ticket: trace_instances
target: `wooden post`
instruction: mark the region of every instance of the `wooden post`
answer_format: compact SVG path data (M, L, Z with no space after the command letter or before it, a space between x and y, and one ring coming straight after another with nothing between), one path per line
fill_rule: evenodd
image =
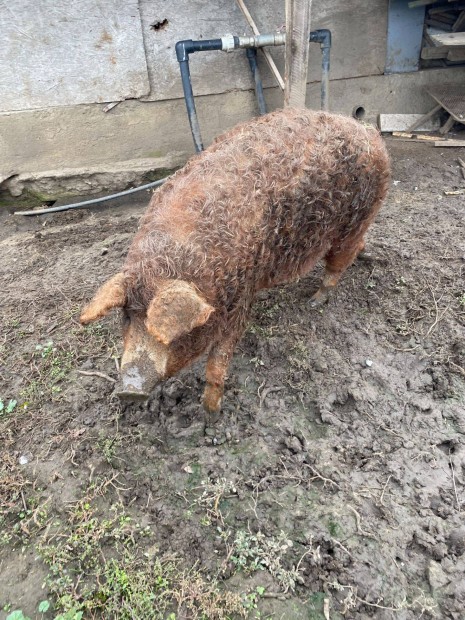
M310 17L312 0L286 0L285 4L286 12L286 31L284 107L305 107L309 51Z

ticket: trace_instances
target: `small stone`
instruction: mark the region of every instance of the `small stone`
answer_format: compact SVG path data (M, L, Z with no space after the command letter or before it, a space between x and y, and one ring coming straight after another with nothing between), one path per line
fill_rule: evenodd
M27 455L21 455L18 460L19 464L22 465L26 465L29 461L29 459Z
M449 535L448 541L448 545L450 550L454 555L461 556L465 551L465 527L460 527L451 531Z
M432 552L433 558L438 561L442 560L447 554L449 552L445 543L439 543L433 547Z
M450 579L444 572L440 565L436 561L432 560L429 564L427 570L427 578L433 592L443 587L449 583Z
M298 438L294 436L290 436L292 437L287 437L284 442L286 446L289 450L295 454L301 453L302 449L302 445Z
M107 254L109 250L107 247L103 247L101 250L101 254L102 256Z
M367 367L371 367L373 365L373 361L369 359L367 359L366 358L365 363Z

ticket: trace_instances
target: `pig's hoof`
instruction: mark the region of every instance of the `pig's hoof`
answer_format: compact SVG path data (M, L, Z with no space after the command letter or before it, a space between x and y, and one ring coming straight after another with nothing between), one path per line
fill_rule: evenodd
M359 260L369 262L374 261L375 259L372 253L367 252L363 250L358 254L357 259Z
M313 308L318 308L322 306L329 301L329 293L327 292L317 291L313 296L310 301L310 307Z
M206 413L204 433L206 443L212 445L220 445L232 439L232 433L228 426L228 421L224 416L220 416L220 411L212 414Z
M214 426L215 427L205 427L205 440L207 444L212 445L221 445L225 443L231 439L233 434L228 430L220 429Z

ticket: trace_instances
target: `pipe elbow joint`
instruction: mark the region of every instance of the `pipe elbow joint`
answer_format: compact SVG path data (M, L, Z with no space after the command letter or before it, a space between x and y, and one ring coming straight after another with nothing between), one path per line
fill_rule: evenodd
M310 42L319 42L322 49L331 48L332 38L331 31L328 29L319 29L310 33Z
M188 61L189 55L192 52L193 42L192 40L184 40L178 41L175 45L175 49L178 62Z

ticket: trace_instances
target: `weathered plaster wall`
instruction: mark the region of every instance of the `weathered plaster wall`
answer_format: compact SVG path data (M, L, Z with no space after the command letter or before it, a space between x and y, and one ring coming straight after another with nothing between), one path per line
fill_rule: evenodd
M150 91L139 10L138 0L80 0L71 2L63 0L10 0L0 4L0 57L1 61L0 82L0 111L6 111L107 101L145 96Z
M11 0L0 5L0 20L3 30L2 48L4 53L0 75L0 101L5 111L0 113L0 188L17 194L26 187L49 195L118 189L140 181L147 172L179 166L194 152L185 110L174 47L177 39L217 37L229 33L242 34L251 32L233 0L181 0L172 3L165 0L83 0L70 3L59 0L44 0L39 4L28 0ZM355 106L364 106L367 120L375 122L378 112L427 112L434 104L424 90L424 84L465 79L465 69L457 68L399 75L383 76L386 48L387 0L314 0L312 28L330 28L333 34L331 69L331 110L350 114ZM202 132L206 144L226 128L257 113L245 51L229 53L217 52L192 54L191 69ZM263 33L283 28L284 21L284 0L248 0L248 5ZM320 49L312 43L307 106L319 108ZM265 64L261 62L269 110L282 105L282 96ZM123 100L107 113L104 105L93 102ZM282 49L273 49L274 58L282 69ZM101 39L103 31L111 36L111 41ZM33 30L31 16L40 20ZM107 59L114 53L115 64ZM31 89L24 88L28 78ZM61 36L52 36L59 28Z

